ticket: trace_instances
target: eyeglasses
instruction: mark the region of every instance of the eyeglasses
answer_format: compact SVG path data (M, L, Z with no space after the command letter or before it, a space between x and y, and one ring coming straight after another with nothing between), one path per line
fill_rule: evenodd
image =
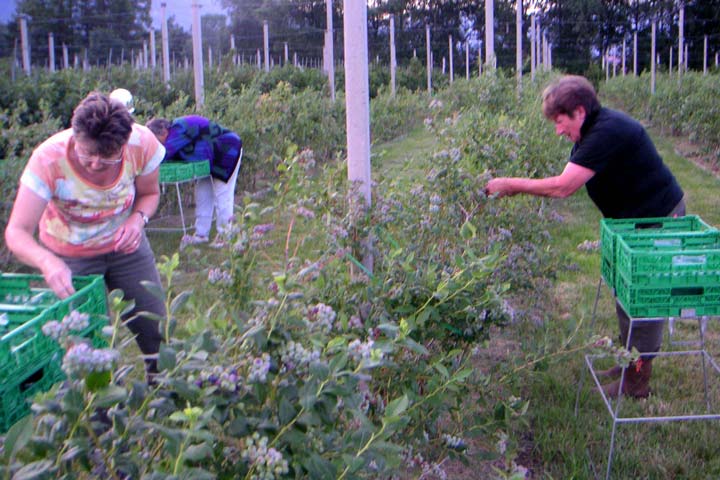
M91 162L97 159L99 163L106 165L114 165L119 163L123 161L122 154L122 149L119 153L119 157L115 158L104 158L96 154L89 154L81 151L81 147L76 142L75 147L75 151L79 160L85 163Z

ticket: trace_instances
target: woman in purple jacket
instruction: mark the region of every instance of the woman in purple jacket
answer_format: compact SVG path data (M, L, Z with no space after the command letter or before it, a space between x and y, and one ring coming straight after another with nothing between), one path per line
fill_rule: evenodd
M175 119L171 122L165 119L152 119L146 125L166 148L165 160L177 160L191 162L208 160L210 164L211 177L198 179L195 189L196 210L195 233L182 239L184 244L208 243L213 214L215 210L217 235L211 246L220 247L224 245L230 229L233 215L235 185L241 162L242 142L237 134L201 116L191 115Z

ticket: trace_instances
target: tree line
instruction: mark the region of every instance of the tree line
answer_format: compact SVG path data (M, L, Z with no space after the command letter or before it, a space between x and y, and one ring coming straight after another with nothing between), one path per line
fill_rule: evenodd
M702 68L703 40L708 35L711 56L720 49L720 0L534 0L523 2L523 53L529 69L531 22L532 13L540 31L552 46L553 66L569 72L586 73L604 52L612 51L618 56L624 39L627 46L626 55L632 55L633 38L637 34L639 71L648 68L650 63L651 22L657 23L657 49L663 65L667 65L669 49L677 46L680 29L680 10L684 12L683 35L689 50L688 65L692 70ZM27 15L33 64L48 64L48 33L53 33L56 49L64 44L74 52L87 51L89 63L104 65L130 56L130 51L141 51L152 27L151 0L19 0L15 15ZM448 39L452 35L456 55L455 69L464 69L465 41L471 45L471 61L475 64L484 37L485 2L481 0L382 0L370 3L368 11L368 39L371 58L389 62L389 15L394 14L397 57L401 64L415 56L424 60L426 24L431 28L431 46L436 66L448 53ZM263 46L263 22L268 21L272 56L281 57L285 42L302 57L321 57L326 20L326 2L311 0L220 0L228 15L202 15L204 53L210 47L216 56L230 53L231 35L237 52L250 56ZM495 48L498 67L515 69L517 0L494 0ZM171 55L179 59L192 57L191 35L168 14L168 32ZM20 35L16 17L5 24L0 24L0 57L15 56ZM334 34L336 45L342 45L343 27L342 0L333 1ZM344 51L336 46L335 57L340 59Z

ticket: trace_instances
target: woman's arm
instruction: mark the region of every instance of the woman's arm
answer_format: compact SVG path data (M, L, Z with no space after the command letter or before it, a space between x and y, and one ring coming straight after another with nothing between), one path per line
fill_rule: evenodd
M5 231L5 240L9 250L22 262L41 271L48 285L58 297L65 298L73 294L75 290L72 284L72 274L68 266L59 257L36 241L34 235L47 202L27 187L21 184Z
M115 250L124 253L131 253L136 251L142 238L142 232L145 225L143 215L149 218L154 214L158 206L160 197L159 178L159 169L155 169L154 171L146 175L138 176L135 179L135 184L136 194L132 212L123 225L116 234L115 239Z
M560 176L555 176L541 179L537 179L514 177L502 177L491 180L486 187L487 195L497 194L500 196L507 196L522 193L540 196L559 198L564 198L570 196L591 179L595 173L594 171L585 167L569 162Z

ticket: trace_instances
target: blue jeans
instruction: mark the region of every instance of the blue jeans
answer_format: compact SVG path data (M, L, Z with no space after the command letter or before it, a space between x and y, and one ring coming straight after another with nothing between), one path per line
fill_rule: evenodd
M122 317L131 331L136 337L136 341L143 354L148 355L157 354L162 338L159 329L158 321L142 315L141 312L150 312L164 318L166 314L164 301L158 298L142 286L141 281L145 280L161 285L160 277L155 264L155 259L149 243L144 233L140 246L134 253L126 254L113 252L92 257L60 257L68 266L74 275L82 276L87 275L103 275L108 290L121 289L124 293L124 300L132 300L136 303L134 309ZM146 362L149 370L155 369L155 361Z

